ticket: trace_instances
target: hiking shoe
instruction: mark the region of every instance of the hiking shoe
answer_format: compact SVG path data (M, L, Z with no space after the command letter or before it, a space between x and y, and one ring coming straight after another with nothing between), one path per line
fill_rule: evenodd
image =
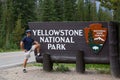
M41 56L41 53L39 53L38 56Z
M26 69L23 69L23 72L26 73L27 73Z
M37 57L41 56L41 53L39 53L35 56L39 56Z

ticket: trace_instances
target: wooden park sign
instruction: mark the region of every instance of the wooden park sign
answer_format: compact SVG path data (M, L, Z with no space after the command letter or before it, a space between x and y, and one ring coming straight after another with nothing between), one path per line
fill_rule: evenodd
M60 63L77 63L81 62L80 65L84 62L84 64L92 63L101 64L110 64L111 68L111 73L116 76L120 75L120 62L119 57L120 59L119 48L119 34L119 28L118 23L112 22L29 22L29 27L32 31L32 37L39 42L40 42L41 46L41 50L42 56L38 57L36 57L36 61L39 62L44 62L44 54L49 54L51 61L51 63L55 62ZM80 54L81 54L81 52L83 57L78 57L78 60L76 56ZM83 61L79 60L79 59L83 58ZM83 69L84 71L84 68Z

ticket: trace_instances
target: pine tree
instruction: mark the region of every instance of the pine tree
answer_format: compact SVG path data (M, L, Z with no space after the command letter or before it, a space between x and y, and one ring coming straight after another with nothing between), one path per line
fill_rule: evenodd
M98 20L101 21L111 21L112 19L112 13L111 15L110 11L106 10L108 9L104 10L100 7L99 6L98 16Z
M53 21L63 21L63 0L53 0Z
M13 16L13 3L12 2L14 1L10 0L7 0L7 13L10 13L5 16L7 16L6 21L7 25L6 26L6 38L5 47L8 48L9 48L10 44L10 34L12 30L14 25L12 24L14 24L13 19L14 19Z
M120 0L97 0L100 1L102 6L105 6L103 7L110 9L108 10L113 10L113 20L115 20L119 21L120 19L119 14L120 16L120 9L119 4L120 6Z
M63 12L64 15L63 20L66 21L75 21L76 17L75 18L76 14L76 0L63 0L64 2L63 1L64 7L64 14Z
M93 44L94 43L93 32L91 29L88 34L88 39L90 44Z
M98 14L98 20L101 21L102 21L102 20L103 16L102 18L103 12L103 11L101 7L99 7Z
M5 33L6 35L5 29L6 25L5 21L6 22L7 9L6 3L3 3L2 7L1 20L1 27L0 25L1 29L0 31L2 31L0 33L1 37L0 35L1 40L0 38L0 44L1 42L0 48L3 48L5 46L2 44L5 44L4 40L5 42L5 35L6 37Z
M79 19L77 20L84 21L93 21L97 20L97 16L96 5L95 1L87 0L78 0L78 4L76 5L78 5L77 10L77 16Z
M114 20L119 21L120 21L120 8L119 4L120 6L120 1L118 1L116 5L117 5L117 9L113 11L114 15Z
M15 43L18 47L19 45L19 43L25 30L26 29L22 27L22 24L21 21L22 23L21 19L21 15L19 15L17 20L16 23L15 28L13 32L14 36L13 38L13 42L17 42Z
M0 29L1 27L0 34L0 45L1 43L0 48L2 47L2 40L3 42L2 35L2 31L3 33L1 24L2 12L2 1L0 0Z
M14 42L13 38L15 39L13 34L11 33L14 32L15 26L16 21L18 20L18 16L21 15L21 22L22 28L28 28L28 22L33 21L37 18L34 16L36 16L34 12L35 8L34 5L35 7L35 0L2 0L2 9L0 11L0 16L1 14L0 18L1 22L0 20L0 29L1 27L0 33L1 37L0 35L0 48L10 49L11 48L11 44L13 44L13 40ZM0 7L1 9L1 5L0 3ZM17 38L16 38L16 39L20 40Z
M35 10L35 1L37 0L14 0L14 5L15 9L14 10L15 20L17 20L19 15L21 15L22 23L23 27L28 28L28 22L35 21L36 19L35 15L36 17Z
M84 12L85 17L85 21L91 21L91 7L90 0L85 0L85 9L84 7L85 13Z
M53 17L53 0L43 0L42 5L41 19L43 21L52 21Z
M84 12L85 14L84 5L84 0L78 0L77 7L77 20L79 21L83 21L85 17Z
M13 14L14 7L13 7L13 1L12 0L8 0L6 2L4 2L4 4L3 4L2 21L1 21L1 29L3 31L2 36L4 36L3 40L4 48L8 49L10 44L10 35L14 27L14 17L13 16L15 15ZM10 13L8 14L8 13ZM3 30L4 30L4 31Z
M1 19L2 9L2 1L0 0L0 21L1 23Z
M91 12L90 17L91 15L91 21L98 21L97 16L97 10L95 1L91 2L91 9L90 7Z
M38 21L42 21L42 13L43 9L42 8L43 4L43 0L36 0L36 10L35 8L36 12L35 10L36 14L36 17Z

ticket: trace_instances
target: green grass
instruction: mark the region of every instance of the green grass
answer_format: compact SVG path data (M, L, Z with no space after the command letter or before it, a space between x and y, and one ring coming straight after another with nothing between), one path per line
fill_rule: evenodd
M43 67L43 64L34 62L30 63L26 66L30 67L33 66Z
M66 72L71 70L69 69L73 67L73 64L64 64L54 63L53 67L54 71L61 72Z
M110 73L110 65L106 64L87 64L85 65L86 69L90 70L94 70L98 72L99 73L111 74Z
M75 66L77 65L73 64L61 63L54 63L54 65L52 66L56 67L62 65L63 65L70 68L75 68Z
M94 70L98 73L106 74L110 74L110 65L106 64L86 64L85 66L86 70ZM71 70L69 69L76 68L76 64L72 64L58 63L54 63L53 66L54 71L62 72L66 72ZM43 65L39 63L30 63L29 66L36 66L43 67Z
M9 52L20 51L20 49L0 49L0 53Z

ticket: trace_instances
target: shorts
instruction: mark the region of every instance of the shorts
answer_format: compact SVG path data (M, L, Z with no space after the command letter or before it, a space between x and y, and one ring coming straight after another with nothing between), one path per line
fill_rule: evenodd
M30 52L29 51L25 52L24 56L25 54L25 59L29 59L30 57Z
M33 45L31 49L29 51L25 52L25 58L28 59L30 58L30 53L35 50L35 45Z

